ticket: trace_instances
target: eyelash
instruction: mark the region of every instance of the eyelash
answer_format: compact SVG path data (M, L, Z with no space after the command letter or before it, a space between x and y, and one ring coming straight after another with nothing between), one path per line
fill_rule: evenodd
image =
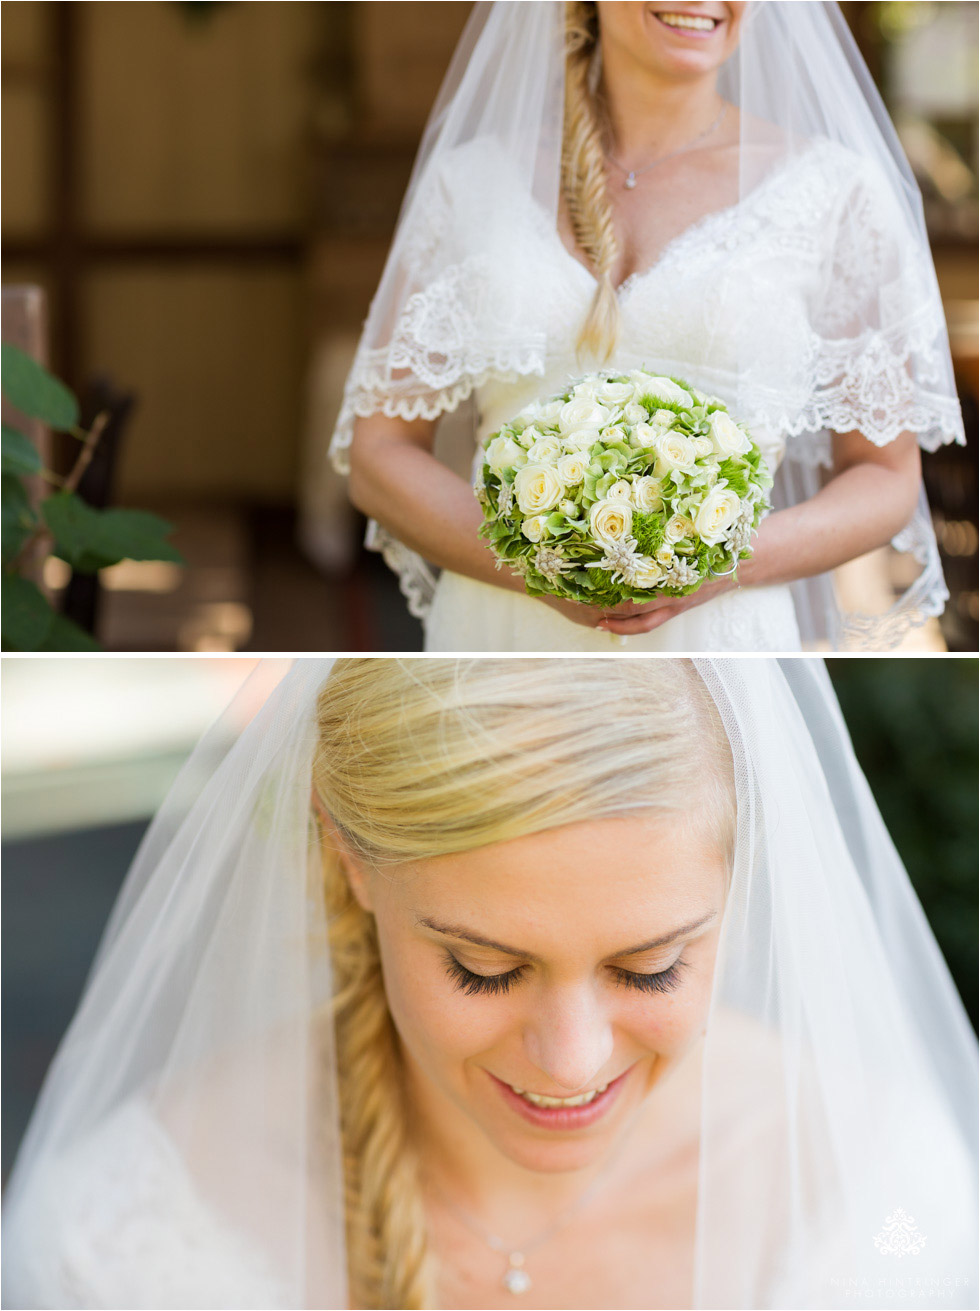
M468 970L448 949L446 955L447 974L455 980L456 988L470 995L482 994L497 995L508 992L523 976L528 967L520 966L500 974L484 976ZM621 984L627 988L644 992L668 993L677 987L685 962L678 960L664 971L653 973L639 973L619 968L614 968L614 973Z

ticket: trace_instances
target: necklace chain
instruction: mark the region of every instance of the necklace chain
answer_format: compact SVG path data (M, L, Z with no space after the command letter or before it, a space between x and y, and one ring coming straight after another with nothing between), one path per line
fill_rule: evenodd
M661 156L639 169L628 169L622 164L609 152L605 152L608 159L626 175L623 184L626 189L633 189L637 184L638 177L654 167L691 149L708 136L719 126L729 107L726 101L717 116L711 124L688 143L665 155Z

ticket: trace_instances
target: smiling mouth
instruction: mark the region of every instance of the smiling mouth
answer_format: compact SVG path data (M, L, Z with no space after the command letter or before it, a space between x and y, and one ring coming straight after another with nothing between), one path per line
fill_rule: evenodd
M559 1098L532 1093L508 1084L512 1091L529 1103L538 1107L551 1108L572 1108L589 1104L609 1087L608 1083L586 1093L564 1098Z
M653 11L655 17L663 24L676 30L703 33L712 33L722 20L704 15L693 15L675 11Z

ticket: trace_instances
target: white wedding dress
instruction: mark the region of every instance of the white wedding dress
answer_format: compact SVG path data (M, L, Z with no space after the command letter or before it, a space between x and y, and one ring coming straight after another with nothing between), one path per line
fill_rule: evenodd
M669 241L652 267L635 273L617 290L623 323L614 365L679 377L726 402L751 428L775 473L783 458L811 469L830 464L828 418L851 415L857 402L869 416L863 433L879 445L895 436L894 414L911 384L904 360L890 358L879 333L865 334L857 396L853 371L837 385L834 363L820 355L822 337L846 342L857 307L886 284L913 293L916 271L902 268L902 241L889 196L856 154L829 140L816 140L789 160L776 163L738 203L710 212ZM455 153L433 195L429 230L422 215L417 261L423 266L429 247L461 245L453 272L412 296L409 331L399 337L400 364L425 372L412 341L438 325L444 371L452 374L451 342L465 339L464 324L481 317L485 336L513 334L514 282L523 286L521 338L547 342L543 371L488 369L472 388L478 444L532 399L552 393L596 365L576 360L575 340L597 285L590 271L570 253L542 209L526 194L498 238L502 248L483 260L466 257L466 234L481 223L479 173L487 170L487 142L473 141ZM790 586L743 587L693 607L650 633L623 639L574 623L540 600L444 571L434 586L428 566L376 524L369 540L398 572L413 612L425 618L427 651L644 651L767 652L801 649L801 638ZM466 400L469 388L449 388L431 417ZM923 342L938 330L933 323L920 325ZM812 399L819 384L819 410Z

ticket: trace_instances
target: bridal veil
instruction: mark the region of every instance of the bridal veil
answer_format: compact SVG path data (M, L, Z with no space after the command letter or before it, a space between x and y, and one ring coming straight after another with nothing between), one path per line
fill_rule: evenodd
M343 1169L335 1056L328 1011L332 975L311 791L318 696L330 687L330 661L301 658L283 678L277 666L260 670L198 746L145 837L109 924L78 1013L52 1066L6 1193L5 1306L347 1307ZM734 761L737 796L736 849L704 1046L694 1287L698 1307L975 1306L975 1047L959 999L851 749L826 673L817 662L719 659L694 662L721 716ZM597 713L622 704L624 660L592 660ZM480 662L459 660L456 673L462 687ZM650 659L642 675L655 680L664 663Z
M652 238L646 246L685 264L657 320L669 323L685 294L698 300L700 317L687 306L676 329L626 332L607 363L679 377L724 401L781 463L774 496L777 508L812 497L831 470L831 433L857 430L878 446L911 431L926 451L964 438L946 331L917 185L888 116L837 5L816 0L749 0L739 46L720 70L719 93L738 112L736 137L715 178L696 196L676 196L648 176ZM583 277L557 238L565 86L564 3L495 1L474 7L425 130L382 278L364 327L331 446L336 467L344 473L357 416L440 419L436 454L468 476L476 426L473 408L484 383L554 376L555 362L567 351L568 314L543 312L557 297L542 271L555 256L565 261L557 281ZM828 577L798 583L793 592L803 639L837 648L885 649L899 643L909 627L941 612L947 596L925 497L892 545L918 562L917 576L903 597L883 613L843 614ZM375 523L367 539L396 568L413 613L424 617L435 585L432 568ZM579 375L605 362L580 356ZM652 268L628 278L632 296ZM589 77L599 83L601 43Z

